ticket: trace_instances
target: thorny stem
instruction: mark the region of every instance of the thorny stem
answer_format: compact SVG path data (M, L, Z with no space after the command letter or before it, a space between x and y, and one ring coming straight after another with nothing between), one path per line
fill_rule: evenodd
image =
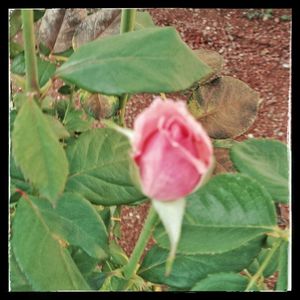
M120 34L122 34L128 32L133 31L135 23L136 13L136 9L122 9L121 19ZM120 126L125 127L125 114L126 104L129 98L129 94L125 94L120 97L119 120L119 124Z
M275 243L266 257L258 270L251 279L245 290L245 291L249 291L252 287L258 280L261 276L263 272L269 263L274 253L276 252L277 248L279 248L284 241L285 240L279 239L277 239L279 240Z
M127 265L124 266L123 271L124 276L126 279L130 279L135 273L137 271L137 267L140 259L143 253L149 239L155 226L158 219L158 216L154 208L151 205L151 207L144 225L141 233L137 242L130 258L127 264Z
M40 90L38 80L37 60L35 52L35 39L34 30L33 13L33 9L22 9L22 20L23 26L24 46L25 55L26 71L26 91L29 93L40 94Z

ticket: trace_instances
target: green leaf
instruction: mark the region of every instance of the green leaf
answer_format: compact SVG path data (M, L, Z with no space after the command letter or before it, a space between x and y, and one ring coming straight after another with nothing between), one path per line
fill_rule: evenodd
M106 228L107 228L108 232L110 230L111 222L111 214L110 207L105 207L101 206L102 209L100 210L101 211L97 210L104 223ZM95 208L100 207L94 205Z
M239 247L256 237L264 234L273 230L276 225L276 219L275 208L269 193L255 181L246 175L236 174L223 174L214 177L205 185L193 194L187 197L187 204L183 222L180 240L177 249L177 253L190 254L209 254L220 253L234 249ZM169 244L166 232L160 224L154 232L154 236L158 244L164 248L169 248Z
M130 146L126 137L120 133L112 129L104 128L100 128L85 132L71 145L67 148L67 154L70 164L70 174L66 186L67 190L80 193L85 198L95 204L100 204L105 206L127 204L146 198L132 184L129 173L129 166L131 159L129 156Z
M264 277L268 277L274 274L278 267L278 263L280 258L280 248L278 248L273 255L271 260L268 264L266 268L264 269L263 274ZM249 267L247 267L247 270L253 275L257 272L259 268L271 250L272 249L268 248L266 249L262 249L257 258L255 258L255 259Z
M14 37L21 28L22 27L21 10L19 9L15 9L10 13L9 20L9 36L10 38Z
M10 40L9 48L10 54L10 58L14 58L23 51L24 51L24 50L23 46L18 43L11 41Z
M13 237L11 243L14 254L22 272L23 272L35 291L81 290L86 290L90 289L88 285L80 273L72 259L68 251L65 247L65 243L52 229L45 221L36 205L28 198L27 199L21 198L17 210L13 225Z
M14 108L13 110L10 110L9 115L9 120L10 130L10 134L12 133L14 125L14 121L15 121L17 114L17 112Z
M288 154L288 149L286 145L276 140L260 139L251 139L234 144L230 153L231 158L237 170L243 173L250 175L263 185L270 193L276 202L288 203L289 199L289 177Z
M33 10L34 14L34 22L36 22L41 18L42 18L45 13L45 9L35 9Z
M114 241L116 240L111 240L110 244L109 245L109 252L113 263L119 266L123 266L128 263L128 258L126 254L122 248Z
M90 203L79 195L68 193L64 193L59 199L55 208L52 207L49 202L44 199L38 198L31 196L31 201L39 210L40 215L42 216L44 221L48 224L52 231L54 233L72 245L80 247L89 255L99 260L107 257L106 252L108 252L108 235L104 224L98 213Z
M31 188L30 184L26 181L20 169L16 165L14 159L12 155L10 155L10 184L23 191L29 193L31 192Z
M51 127L53 131L57 137L57 139L64 139L70 137L70 135L68 131L67 131L63 125L58 119L54 117L49 115L45 115L48 120L49 124Z
M58 116L61 119L59 120L63 120L68 106L69 104L69 100L65 99L60 99L62 100L56 101L54 106Z
M214 274L210 274L204 279L198 282L191 290L192 291L244 291L246 288L248 283L248 279L245 277L239 274L233 273L218 273Z
M288 248L289 244L288 241L286 241L281 245L280 249L279 262L278 268L278 272L279 272L277 281L276 286L276 290L285 291L287 290L288 286L288 268L289 270L288 263Z
M43 87L49 80L54 74L56 69L56 65L40 58L41 57L37 57L38 78L40 87ZM25 59L24 52L23 52L19 54L14 58L14 59L11 66L11 72L18 75L25 75Z
M10 290L13 291L32 291L32 288L29 282L22 271L21 270L16 260L15 256L11 250L10 248L10 250L9 273L11 275L9 276L10 286Z
M53 98L49 96L46 96L46 97L42 99L41 105L41 109L46 112L53 113L53 109L56 103L56 100Z
M45 56L48 56L51 52L52 51L41 42L39 44L39 52Z
M179 35L174 28L168 27L164 28L149 28L116 36L106 37L86 44L79 48L57 71L57 75L66 80L88 91L114 95L120 95L126 93L136 93L147 92L151 93L162 92L172 92L186 89L191 86L194 82L207 76L211 73L211 69L205 64L201 62L189 47L181 40Z
M14 108L18 111L21 107L27 100L27 96L26 93L15 93L13 96L13 98Z
M105 280L106 276L107 275L103 272L96 271L89 274L85 277L89 284L93 290L99 290L103 284Z
M68 95L71 94L72 90L71 86L67 85L62 85L64 86L61 86L58 90L59 93L64 95Z
M92 123L93 125L94 120L93 118L87 115L81 110L70 110L64 119L64 124L68 131L72 133L77 132L83 132L88 130L92 128Z
M106 278L101 288L100 287L100 291L120 291L124 290L123 287L127 285L129 281L123 278L119 275L111 275L107 277Z
M155 25L150 14L147 12L139 12L139 10L136 14L135 25L135 30L139 30L145 28L151 27L155 27Z
M156 245L152 247L145 257L140 268L139 275L148 281L155 283L168 285L172 287L176 287L184 290L188 290L194 286L198 281L205 278L208 274L220 272L239 272L249 265L249 264L260 251L264 238L259 237L244 245L237 249L219 254L187 255L177 254L173 265L171 274L167 277L165 275L165 265L168 255L168 250L161 248Z
M38 74L39 84L42 88L54 74L56 70L56 65L47 61L43 60L38 58L38 63L37 61L38 69Z
M28 99L21 108L16 118L12 138L12 148L15 161L20 168L25 177L38 189L41 195L46 197L54 204L58 196L64 188L68 173L68 163L65 152L59 143L57 137L50 126L48 120L33 99Z
M23 52L19 54L14 58L14 59L11 65L11 72L20 75L25 75L25 59L24 52Z
M99 260L94 258L94 257L89 256L88 254L81 249L77 247L72 247L73 249L71 255L78 268L84 277L87 278L88 275L91 274L96 267L99 262Z

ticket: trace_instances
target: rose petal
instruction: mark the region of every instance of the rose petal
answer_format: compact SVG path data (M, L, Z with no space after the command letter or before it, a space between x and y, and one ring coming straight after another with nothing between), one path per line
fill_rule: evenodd
M166 136L166 135L158 131L149 138L143 149L143 153L139 158L137 162L140 169L141 179L144 193L152 198L163 200L172 200L183 197L192 190L197 184L201 177L197 169L198 165L191 162L191 158L186 155L179 146L174 146ZM156 149L155 156L152 149Z

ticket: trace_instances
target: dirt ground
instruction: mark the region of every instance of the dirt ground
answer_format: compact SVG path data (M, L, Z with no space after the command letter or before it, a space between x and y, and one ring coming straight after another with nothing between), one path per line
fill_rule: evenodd
M273 9L271 19L262 17L250 19L253 10L241 9L147 9L157 26L174 26L179 32L182 38L192 49L203 48L217 51L224 57L224 65L222 75L230 75L243 81L259 93L262 100L257 119L248 131L236 139L240 141L252 137L264 137L273 138L289 144L289 123L290 87L290 71L291 67L290 54L291 20L282 20L291 16L291 9ZM122 206L121 215L121 239L120 244L128 255L132 252L147 214L149 204L145 203L137 207ZM134 97L128 102L126 118L127 127L132 127L133 121L137 114L150 104L152 100L152 95L139 95ZM278 224L285 229L289 222L289 207L285 205L278 205ZM269 288L274 286L276 279L276 275L266 280ZM151 240L147 248L148 249L154 244Z

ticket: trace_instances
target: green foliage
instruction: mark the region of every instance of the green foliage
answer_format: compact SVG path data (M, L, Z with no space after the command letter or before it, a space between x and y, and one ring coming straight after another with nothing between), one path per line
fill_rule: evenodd
M15 9L10 13L9 20L9 34L10 38L14 37L21 28L22 27L21 10L19 9Z
M286 242L284 242L280 248L279 261L278 268L278 272L279 272L277 281L276 286L276 290L282 291L286 291L288 287L288 252L289 244L287 240Z
M17 165L19 166L25 178L29 180L39 191L41 195L49 199L54 205L59 194L63 191L68 173L68 162L65 153L48 121L47 117L42 112L33 99L28 99L21 108L16 118L12 135L12 145L13 155Z
M140 189L137 170L131 159L131 146L126 136L111 128L92 129L95 119L101 120L109 127L121 106L124 95L146 92L155 93L182 91L189 94L189 107L211 137L222 139L239 135L253 123L260 101L258 94L243 83L229 77L220 77L223 59L217 52L203 50L191 51L173 27L157 28L148 12L136 12L134 31L120 35L120 11L108 12L103 10L87 17L87 9L69 9L47 10L34 10L34 22L43 17L39 33L39 55L37 59L38 79L41 90L40 100L23 93L14 94L10 114L10 131L12 138L10 161L10 290L15 291L58 291L62 290L139 291L155 290L154 283L168 286L169 290L206 291L239 291L264 289L263 279L279 271L276 290L287 290L288 268L288 248L287 233L277 227L274 201L288 203L289 196L288 151L287 146L277 141L252 139L241 143L231 140L214 140L214 146L228 149L226 159L218 157L222 171L236 172L234 168L227 165L229 153L235 168L241 173L217 175L195 192L182 200L186 203L180 239L170 275L166 275L169 253L169 239L161 222L154 230L155 245L148 252L139 266L138 261L154 226L156 214L151 217L153 222L146 222L140 244L135 249L133 257L129 259L117 240L121 237L121 205L136 205L147 199ZM25 58L22 45L13 42L13 38L22 28L20 9L10 13L10 41L11 75L15 83L25 90ZM50 47L52 52L65 51L52 57L59 61L65 61L56 74L67 82L57 91L63 95L69 95L69 99L59 101L45 96L57 67L44 56L50 55ZM266 20L272 17L272 9L262 10L250 10L246 16L250 19L259 18ZM81 106L79 110L75 101L79 95ZM281 16L280 21L289 20L291 16ZM74 51L70 46L73 41Z
M259 9L261 10L255 9L249 9L249 10L245 15L249 20L256 19L260 19L267 20L272 18L273 16L273 10L271 9Z
M244 291L246 288L248 283L248 279L245 277L239 274L233 273L218 273L214 274L210 274L204 279L198 282L191 290L192 291Z
M29 282L22 271L21 270L16 260L15 256L11 250L10 248L9 266L10 274L9 281L10 279L10 289L13 291L32 291L32 288Z
M88 285L80 273L67 250L65 242L49 225L34 202L28 197L20 199L13 225L13 237L11 243L12 248L20 269L25 275L33 289L37 291L77 290L86 290L90 289Z
M128 258L126 254L122 248L114 241L116 240L112 240L109 245L109 251L111 259L111 260L115 265L119 266L123 266L128 263Z
M23 51L24 51L24 50L23 46L18 43L11 41L9 45L10 57L10 58L14 58Z
M291 20L291 16L287 15L282 15L280 18L280 20L285 21L290 21Z
M97 259L88 255L88 254L78 247L69 247L73 249L70 249L72 258L80 271L85 278L87 278L94 270L98 264L99 263L99 259Z
M40 19L42 18L45 13L45 9L34 9L34 22L36 22Z
M26 93L17 93L13 95L13 104L15 109L18 110L20 109L23 104L27 101L27 97Z
M247 269L251 274L255 274L258 270L261 265L271 250L272 249L268 248L266 249L262 249L258 256L257 256L249 267L247 267ZM272 259L265 269L264 268L263 275L264 277L268 277L274 274L275 271L277 270L278 266L280 252L280 248L278 248L275 252L272 257Z
M211 70L206 64L202 63L187 45L183 43L175 29L171 28L149 28L120 35L104 38L89 43L79 48L57 71L57 75L66 80L79 86L79 87L92 92L96 92L113 95L120 95L124 93L132 93L147 92L151 93L162 92L171 92L186 89L196 81L209 75Z
M30 185L25 179L20 169L16 165L14 159L12 155L10 155L10 182L11 186L13 186L25 192L30 193L32 192L32 189ZM16 192L16 190L15 189L12 194L11 192L11 196L13 196Z
M179 245L178 243L177 253L186 254L212 254L225 252L239 247L256 237L272 230L276 223L276 218L274 205L270 196L264 188L247 176L236 174L223 174L214 177L203 187L193 194L187 197L187 204L183 222L182 230ZM162 226L158 226L155 231L154 236L160 247L169 248L168 236Z
M289 199L289 177L288 154L288 149L286 145L276 140L260 139L250 139L240 143L235 143L231 149L230 155L236 169L243 173L250 175L263 185L269 192L276 202L288 203Z
M62 86L58 89L58 91L59 93L64 95L68 95L71 94L71 87L68 85L64 85Z
M69 132L74 134L76 132L84 132L92 128L92 125L94 121L94 119L90 116L86 114L81 110L76 110L72 109L67 112L63 122L66 128Z
M37 57L37 61L38 75L39 86L42 87L45 85L54 74L56 69L56 65L40 58L41 57ZM24 52L22 52L16 56L13 61L11 67L11 72L18 75L24 76L25 74L25 59Z
M83 250L90 256L99 260L101 260L107 257L108 247L108 235L104 224L98 213L90 203L77 194L68 193L64 193L59 199L55 208L52 207L49 202L44 199L36 198L32 196L29 198L39 211L39 213L43 218L44 222L48 224L51 231L69 244L80 247Z
M152 247L150 251L145 256L138 274L146 280L149 281L160 284L164 284L184 290L189 290L200 280L211 274L219 272L239 272L249 265L258 254L262 245L264 239L263 237L259 237L240 247L230 251L219 254L201 254L191 255L177 254L173 265L171 274L167 277L165 275L165 265L169 251L156 245Z
M53 131L57 137L57 139L65 139L69 137L70 137L70 135L68 131L67 131L63 125L58 119L54 117L49 115L45 115L45 116L48 120L49 124L51 127Z
M66 186L67 190L79 193L86 199L95 204L107 205L115 205L128 204L145 198L132 184L129 173L129 165L131 162L129 155L130 147L127 138L123 135L114 130L105 128L91 130L82 134L73 144L68 147L67 151L67 155L70 165L70 174Z

